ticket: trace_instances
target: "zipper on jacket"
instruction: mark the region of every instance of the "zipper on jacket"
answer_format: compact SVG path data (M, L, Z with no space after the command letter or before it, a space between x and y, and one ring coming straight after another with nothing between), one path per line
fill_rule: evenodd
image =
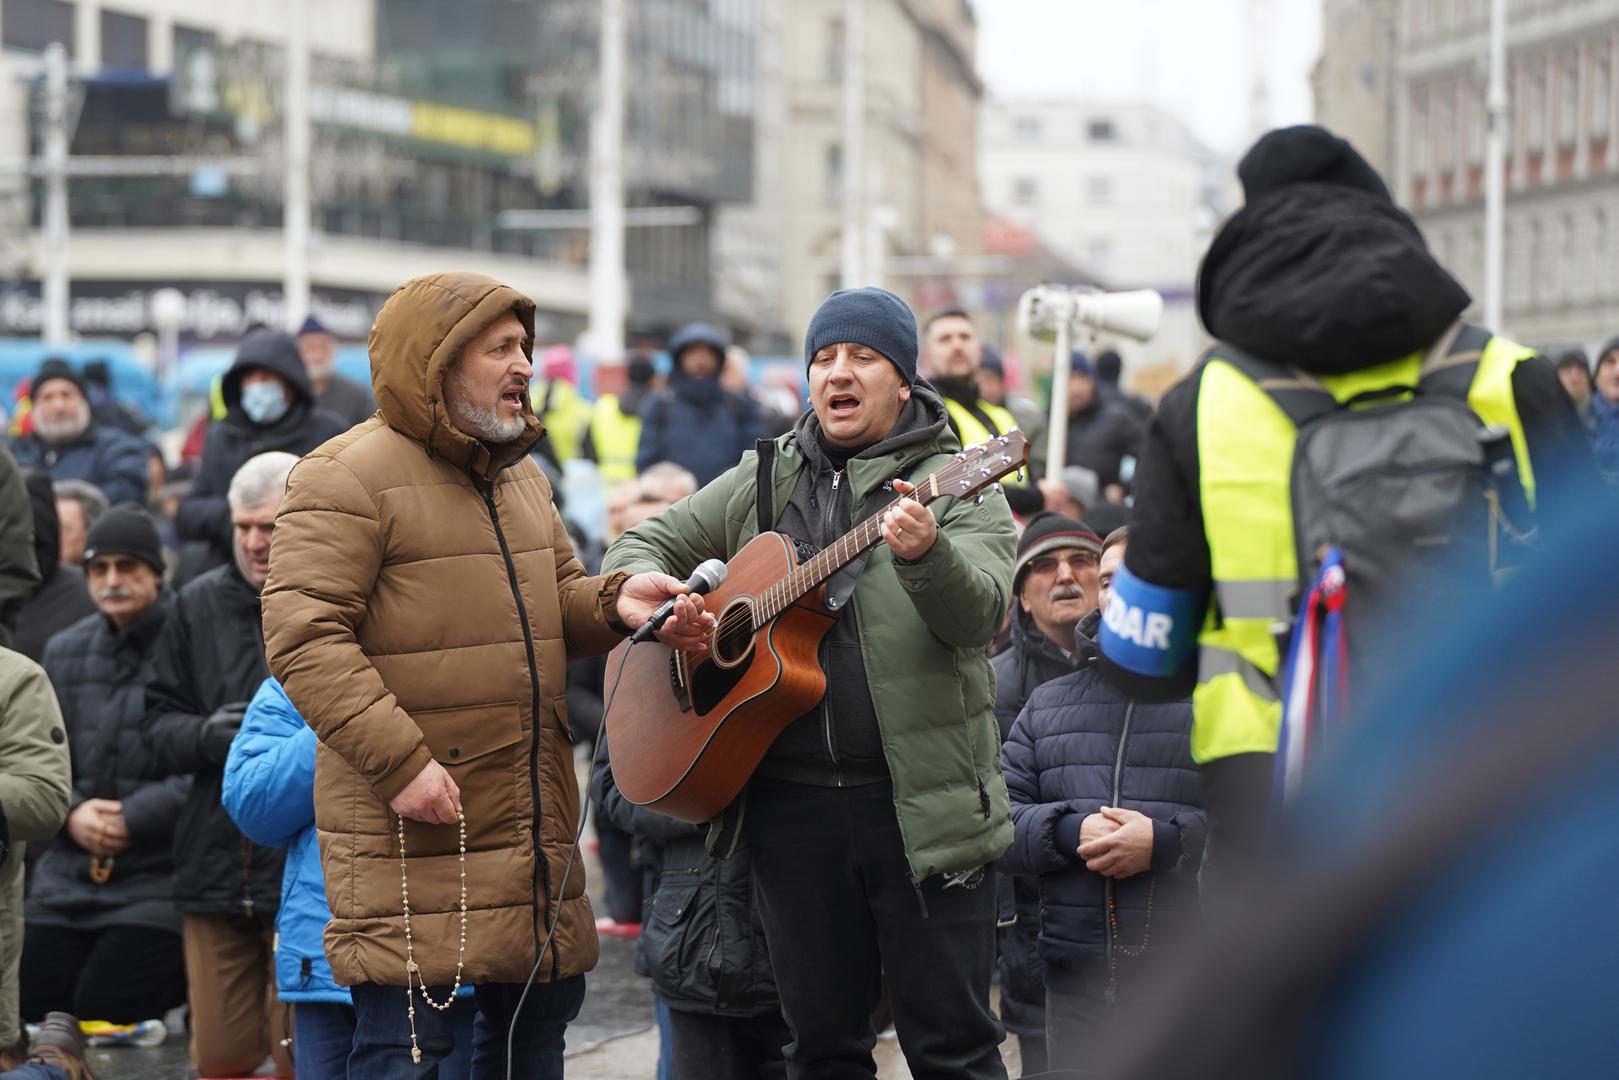
M1114 894L1115 878L1105 878L1104 917L1106 937L1106 955L1108 970L1108 982L1104 997L1107 1004L1111 1006L1116 1000L1116 988L1117 984L1115 946L1111 923L1107 923L1108 914L1114 910ZM1133 716L1134 702L1127 704L1126 714L1117 749L1113 776L1112 795L1112 805L1117 807L1121 798L1122 778L1122 769Z
M540 686L533 640L511 552L500 521L494 497L494 484L491 480L481 491L499 543L523 633L527 661L531 682L531 709L533 736L531 745L529 777L534 810L532 825L532 835L536 864L532 886L536 891L543 890L542 916L549 922L552 893L549 868L541 840L541 795L538 774L538 758L541 736ZM537 924L531 927L537 963L542 942ZM551 974L553 982L557 977L559 969L558 953L553 940ZM557 895L556 902L560 911L561 897Z

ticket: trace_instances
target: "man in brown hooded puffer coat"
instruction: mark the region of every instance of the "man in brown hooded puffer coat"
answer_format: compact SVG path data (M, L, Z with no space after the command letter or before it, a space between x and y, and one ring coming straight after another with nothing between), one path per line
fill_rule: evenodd
M559 918L516 1029L515 1075L561 1077L564 1026L576 1015L598 951L582 865L567 866L580 814L565 703L567 658L606 651L683 585L661 574L588 578L573 552L542 472L526 453L543 431L529 404L534 304L518 292L478 274L448 273L411 280L389 298L372 328L369 346L380 414L315 450L294 469L277 521L263 606L268 664L317 735L316 819L331 919L324 944L337 982L352 986L357 1025L350 1077L418 1075L452 1050L451 1028L422 999L446 1002L456 979L475 984L481 1030L473 1076L504 1076L506 1032L554 916ZM694 647L712 621L697 598L682 598L658 638L677 647ZM409 963L416 965L414 999L407 994Z

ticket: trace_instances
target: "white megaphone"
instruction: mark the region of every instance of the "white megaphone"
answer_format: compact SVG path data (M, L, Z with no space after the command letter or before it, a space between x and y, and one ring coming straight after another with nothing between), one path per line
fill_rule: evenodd
M1025 292L1019 302L1019 323L1025 334L1037 340L1051 342L1057 340L1059 327L1067 324L1070 334L1080 325L1144 341L1152 337L1159 327L1164 303L1159 292L1149 289L1112 293L1097 290L1075 289L1060 285L1043 285Z
M1144 341L1152 337L1159 327L1163 309L1162 296L1151 289L1112 293L1086 288L1072 288L1058 284L1045 284L1025 292L1019 302L1018 317L1021 330L1032 339L1054 342L1049 425L1047 436L1047 476L1057 477L1066 463L1066 441L1068 417L1068 387L1072 336L1082 326Z

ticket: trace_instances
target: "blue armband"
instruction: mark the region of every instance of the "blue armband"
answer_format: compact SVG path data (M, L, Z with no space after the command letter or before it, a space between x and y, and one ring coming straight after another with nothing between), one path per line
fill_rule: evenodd
M1103 614L1098 643L1103 656L1120 668L1145 677L1162 678L1178 674L1193 657L1208 601L1206 590L1171 589L1150 584L1134 576L1127 568L1121 566L1113 579L1109 602Z

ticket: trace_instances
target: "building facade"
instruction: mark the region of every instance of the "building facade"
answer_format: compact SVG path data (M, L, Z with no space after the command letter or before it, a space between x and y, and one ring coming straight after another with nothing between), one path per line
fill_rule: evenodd
M1036 101L993 101L986 106L979 153L987 209L998 216L1032 231L1057 254L1113 289L1156 288L1165 298L1165 317L1159 334L1146 344L1117 343L1129 366L1160 383L1164 373L1188 370L1206 344L1195 315L1196 267L1222 211L1220 193L1229 171L1217 156L1197 142L1181 122L1155 106L1040 100Z
M783 306L790 340L798 340L818 304L840 285L845 157L843 110L845 80L862 78L865 92L863 143L866 176L860 178L868 281L894 290L922 311L953 301L953 288L980 252L982 227L977 163L972 152L983 90L975 69L976 21L967 0L866 0L864 16L864 56L849 57L844 0L792 0L788 7L785 61L787 116L784 181Z
M1388 175L1395 157L1394 122L1396 63L1399 40L1400 0L1322 0L1322 36L1326 46L1311 73L1315 121L1352 142L1380 174Z
M501 211L587 207L590 116L596 100L599 6L582 0L306 0L311 54L311 307L346 338L362 338L381 299L412 273L471 266L505 278L538 300L543 337L570 342L585 327L589 306L587 229L528 230L504 226ZM172 176L82 176L69 183L74 331L129 336L152 327L143 309L156 286L178 282L190 303L182 339L229 341L255 320L283 324L302 315L281 310L286 6L233 0L0 0L0 157L23 163L42 144L41 53L54 40L67 46L79 105L72 156L187 158L198 166ZM779 335L779 299L779 273L758 252L778 249L768 216L726 224L729 210L752 206L760 155L754 117L760 97L761 19L781 19L786 0L627 0L626 202L632 206L694 207L695 223L628 229L629 329L657 336L694 317L727 322L745 335ZM16 166L0 178L0 336L39 332L40 186ZM753 277L729 288L731 268L746 261ZM258 163L245 171L215 167L221 161Z
M1619 331L1619 247L1614 244L1619 205L1619 0L1509 0L1507 36L1508 121L1506 134L1503 325L1496 329L1537 346L1593 345ZM1362 95L1345 94L1335 80L1317 80L1321 116L1385 137L1394 150L1387 174L1397 199L1412 212L1436 254L1476 298L1483 298L1483 209L1489 0L1403 0L1396 6L1392 108L1385 111ZM1377 65L1387 44L1374 40L1371 56L1352 53L1367 44L1333 37L1331 20L1335 7L1366 7L1334 1L1327 3L1329 66Z

